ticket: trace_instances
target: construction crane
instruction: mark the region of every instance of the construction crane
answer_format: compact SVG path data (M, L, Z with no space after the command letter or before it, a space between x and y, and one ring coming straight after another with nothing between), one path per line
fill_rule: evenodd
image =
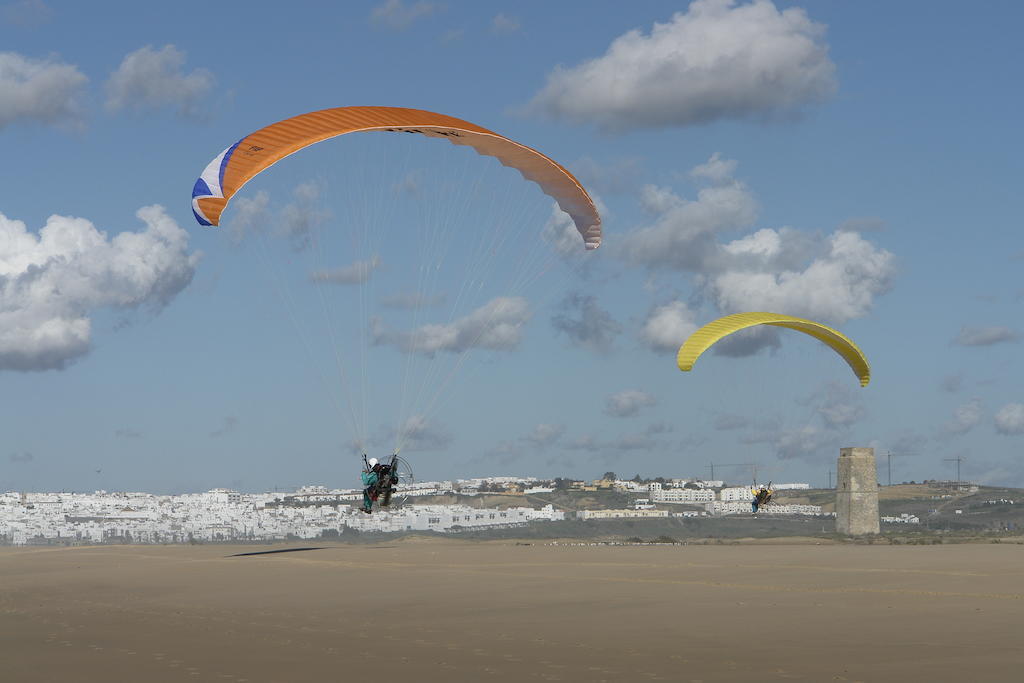
M960 470L961 462L966 459L961 456L958 456L953 458L945 458L944 461L951 462L956 462L957 476L956 480L957 482L957 491L960 491L962 486L961 483L961 479Z

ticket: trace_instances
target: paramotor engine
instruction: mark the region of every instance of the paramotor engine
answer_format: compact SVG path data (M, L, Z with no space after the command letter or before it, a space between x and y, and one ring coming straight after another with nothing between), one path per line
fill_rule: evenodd
M378 480L376 486L377 496L372 497L375 501L375 506L382 507L389 507L393 501L400 503L404 502L405 498L404 491L410 489L414 481L414 476L410 465L405 459L394 453L379 464ZM364 463L369 470L369 464L364 453Z

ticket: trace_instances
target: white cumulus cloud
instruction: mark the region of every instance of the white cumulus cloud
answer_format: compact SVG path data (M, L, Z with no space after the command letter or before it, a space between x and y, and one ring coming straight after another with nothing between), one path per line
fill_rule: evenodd
M53 10L41 0L16 0L0 7L0 23L7 23L27 28L37 27L50 21L54 15Z
M125 56L117 70L112 73L106 84L107 94L106 106L112 110L126 109L149 110L170 107L176 109L180 116L193 116L200 112L200 105L216 83L213 75L208 69L196 68L186 74L183 68L187 56L173 45L167 45L159 49L145 46Z
M668 188L650 185L643 187L640 197L641 207L654 218L651 224L632 231L621 239L619 252L627 262L651 269L662 268L672 270L700 271L719 263L723 260L717 235L749 228L756 220L757 208L755 200L744 184L729 178L724 178L698 190L697 200L687 200Z
M435 13L441 9L438 4L421 0L413 3L407 4L400 0L386 0L386 2L374 7L371 12L370 19L373 24L395 30L402 30L406 29L419 19Z
M233 213L229 226L231 237L237 243L241 243L249 234L257 234L265 232L267 223L270 219L270 196L266 191L260 190L251 196L241 196L232 200Z
M220 426L216 429L210 432L209 435L212 438L219 438L232 433L235 431L239 423L238 417L229 415L224 417Z
M823 101L836 90L835 66L829 58L824 26L811 20L802 8L780 10L769 0L738 3L734 0L695 0L685 12L676 13L667 23L656 23L648 34L634 28L613 41L605 54L573 67L558 67L549 75L547 83L531 102L532 110L578 123L592 123L609 130L697 125L721 119L762 118L789 115L810 103Z
M691 178L706 180L717 184L734 182L733 180L738 163L736 160L722 159L719 153L714 153L708 161L693 168L690 173Z
M606 400L605 413L615 417L628 417L637 415L642 408L654 406L657 402L654 396L646 392L638 390L626 390L609 396Z
M598 305L596 297L573 292L566 296L561 305L562 312L552 317L551 321L555 329L566 334L572 344L600 353L609 353L612 349L615 337L622 331L622 326L605 310Z
M46 124L77 124L80 120L82 90L88 79L73 65L58 61L54 58L35 60L13 52L0 52L0 130L14 122L32 122Z
M310 276L311 280L315 282L347 285L348 284L360 284L368 281L376 269L380 267L380 258L375 255L368 260L358 261L336 268L313 271Z
M27 230L25 223L0 215L0 369L31 371L58 369L87 353L91 344L92 315L99 309L163 308L192 280L200 255L188 252L188 233L176 224L159 205L141 208L136 215L147 226L140 232L122 232L110 237L86 219L53 215L37 234Z
M676 301L656 307L648 314L640 333L641 340L652 349L659 352L676 353L685 340L698 328L694 313L682 301Z
M848 386L834 382L830 382L810 398L826 427L830 429L844 429L863 419L867 413L862 397L853 389Z
M539 423L529 433L512 440L503 440L485 454L475 460L477 461L494 460L503 465L509 464L533 452L543 451L557 443L565 432L565 426L560 424Z
M998 433L1006 435L1011 435L1024 434L1024 404L1016 403L1012 403L1004 406L995 414L995 428Z
M545 448L557 442L565 432L565 426L560 424L540 423L528 434L520 439L525 443L539 449Z
M293 191L293 201L283 207L281 211L278 223L278 231L288 238L294 250L301 251L310 245L315 238L317 229L331 217L331 212L318 204L323 188L316 182L306 182L298 185Z
M713 422L714 429L721 431L730 431L747 428L752 421L748 418L742 415L727 413L723 413L716 416Z
M444 428L431 423L422 415L412 415L395 432L399 442L404 450L413 451L433 451L446 449L454 439Z
M964 378L962 374L954 374L948 375L941 380L940 387L943 391L950 393L955 393L959 391L963 385Z
M790 227L753 229L758 209L749 188L733 177L737 164L716 154L689 174L703 185L694 201L686 199L667 187L646 186L640 194L641 207L651 216L649 224L625 234L616 253L627 262L653 271L660 269L693 273L697 288L724 313L763 310L808 317L838 324L868 314L876 297L890 290L896 273L895 255L845 228L826 235L798 230ZM758 348L774 340L765 336ZM738 234L727 241L722 238Z
M458 320L445 324L427 324L413 331L400 331L387 329L380 320L375 318L371 323L374 343L378 345L393 345L404 351L432 355L440 351L461 352L474 348L493 350L512 350L519 346L522 336L522 328L531 317L528 302L523 297L498 297Z
M640 159L632 157L598 161L590 157L582 157L570 164L571 169L576 177L581 180L592 196L595 190L602 194L616 194L631 193L635 191L639 185L638 180L642 171ZM599 212L606 219L604 207L598 206Z
M331 217L331 212L318 204L323 189L317 182L303 182L292 190L292 200L276 211L272 208L269 194L263 189L250 196L232 199L233 215L229 228L234 242L240 242L253 234L272 234L287 239L292 249L298 253L311 245L317 237L319 228Z
M1020 335L1009 328L1000 326L987 326L979 327L963 326L952 343L963 346L989 346L1000 343L1017 341Z
M719 308L730 312L750 310L771 311L840 323L867 315L875 297L890 290L895 271L895 259L892 253L875 246L856 233L839 231L829 236L821 246L821 254L802 267L780 270L771 268L769 263L725 270L708 277L708 289ZM773 253L763 251L764 261L769 261Z
M744 437L742 441L749 444L762 443L770 444L775 451L777 456L782 459L792 459L797 458L812 459L822 456L832 456L835 450L836 438L834 433L812 424L808 424L800 427L778 428L770 429Z
M602 439L592 435L584 435L562 444L564 450L593 453L597 457L609 462L618 459L625 453L633 451L649 451L666 448L667 442L654 438L663 434L667 431L663 425L653 425L642 432L625 434L609 439Z
M521 29L521 22L516 18L499 12L492 20L491 27L492 32L502 34L509 34L517 32Z
M965 434L974 428L982 420L982 403L980 399L975 398L955 408L952 418L946 424L946 432L953 434Z

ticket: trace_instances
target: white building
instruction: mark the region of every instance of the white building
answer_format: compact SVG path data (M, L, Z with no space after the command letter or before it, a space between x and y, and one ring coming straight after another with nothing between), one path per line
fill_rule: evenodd
M818 516L822 515L822 510L821 506L814 505L792 504L785 505L775 504L769 504L759 508L758 514L777 515L803 515Z
M759 507L757 515L806 515L819 516L823 514L821 506L811 505L786 505L770 504ZM710 515L719 516L741 514L752 514L752 508L749 501L715 501L706 505L705 509Z
M887 516L881 517L881 522L892 523L915 524L920 524L920 519L915 515L905 513L901 513L898 517L894 516Z
M609 509L607 510L586 510L577 512L577 518L585 520L596 519L629 518L666 518L670 515L668 511L644 509Z
M195 541L225 542L319 537L327 533L342 533L348 528L376 531L431 530L444 532L473 527L504 526L565 519L564 513L548 505L540 509L481 510L460 506L408 506L369 516L343 505L331 504L294 507L281 503L286 498L294 498L294 494L246 494L226 489L215 489L209 492L174 496L158 496L144 493L42 494L5 494L0 497L0 543L26 544L33 543L175 543ZM305 501L324 495L338 496L308 489L299 499Z
M714 491L710 490L684 489L678 488L651 492L651 500L657 503L701 504L716 500Z
M205 494L206 499L212 504L226 505L239 503L241 499L239 492L228 489L217 488L211 490Z
M723 502L742 501L748 501L753 500L753 494L750 487L727 487L721 489L719 500Z

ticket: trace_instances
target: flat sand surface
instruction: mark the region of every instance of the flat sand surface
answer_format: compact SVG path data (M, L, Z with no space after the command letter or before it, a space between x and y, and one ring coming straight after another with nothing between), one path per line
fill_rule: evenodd
M267 546L140 546L0 549L0 681L15 683L42 681L81 682L248 681L252 682L395 681L1024 681L1024 546L1007 544L920 546L789 545L628 547L523 545L414 539L379 546L335 545L311 551L236 557L232 553L266 550Z

